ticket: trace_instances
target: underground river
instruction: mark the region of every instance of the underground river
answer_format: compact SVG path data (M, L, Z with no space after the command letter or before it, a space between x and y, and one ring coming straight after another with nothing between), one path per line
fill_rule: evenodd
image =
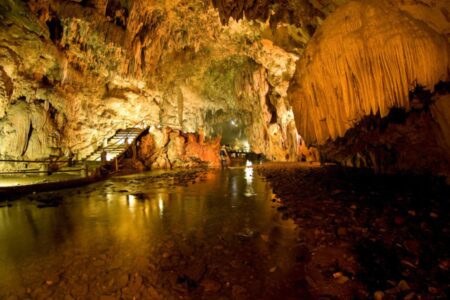
M200 299L253 299L298 298L305 287L294 279L299 277L294 255L298 234L293 222L285 218L276 210L271 187L249 166L220 170L168 172L154 172L110 178L106 181L74 189L26 196L0 208L0 298L19 299Z

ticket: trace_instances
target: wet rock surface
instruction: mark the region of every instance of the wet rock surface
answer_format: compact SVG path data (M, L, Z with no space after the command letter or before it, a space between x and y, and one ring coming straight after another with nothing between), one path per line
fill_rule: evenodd
M366 171L333 167L311 167L304 165L271 164L263 166L258 170L271 184L276 195L272 201L279 204L278 210L288 218L292 218L299 227L300 244L296 249L297 261L304 264L305 279L313 296L322 299L447 299L449 292L449 209L450 189L442 180L423 176L378 176Z

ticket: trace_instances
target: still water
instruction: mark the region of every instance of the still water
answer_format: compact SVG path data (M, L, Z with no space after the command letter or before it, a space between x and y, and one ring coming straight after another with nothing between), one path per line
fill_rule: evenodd
M298 234L292 221L283 219L272 201L273 195L269 186L250 166L221 170L170 172L153 172L112 178L106 181L79 188L48 193L31 195L12 202L12 207L0 207L0 298L35 299L265 299L299 298L295 286L296 271L293 252Z

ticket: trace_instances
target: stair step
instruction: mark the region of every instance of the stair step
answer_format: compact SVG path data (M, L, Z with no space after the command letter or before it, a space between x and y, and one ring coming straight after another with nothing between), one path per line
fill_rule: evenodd
M124 139L128 137L129 138L134 138L138 136L139 135L130 134L128 135L118 135L114 136L109 140L114 139L118 139L116 140L123 139Z
M108 158L113 159L125 152L129 148L129 144L130 144L135 141L138 136L145 130L149 128L131 127L129 128L121 129L117 130L115 134L108 139L110 145L108 145L104 148L103 147L99 147L92 152L83 159L89 161L95 161L99 162L101 160L101 156L104 149L108 153ZM128 144L120 143L120 140L125 140L127 138Z
M133 138L133 139L139 135L137 134L128 134L126 135L116 135L111 138L110 137L110 141L112 139L118 139Z
M118 145L116 146L111 146L103 148L105 150L109 150L122 149L126 149L129 147L126 145Z
M126 130L123 130L115 133L118 134L131 133L135 133L140 132L143 130L141 129L130 129Z

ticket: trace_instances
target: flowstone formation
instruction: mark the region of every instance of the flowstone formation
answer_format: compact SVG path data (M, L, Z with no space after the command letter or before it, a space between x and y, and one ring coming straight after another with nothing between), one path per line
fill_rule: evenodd
M448 39L450 23L444 6L440 13L448 18L445 26L438 21L428 23L427 13L432 7L439 8L445 1L414 7L414 1L408 1L406 8L389 1L364 0L351 2L339 8L325 20L308 44L302 57L297 63L296 73L289 88L289 96L293 105L297 128L308 144L320 146L322 159L336 161L348 166L367 167L380 171L414 170L445 174L450 174L448 139L450 112L447 107L449 89L450 49Z
M36 159L73 152L80 159L90 153L118 129L130 127L142 120L149 125L165 127L185 133L193 133L202 130L213 138L223 134L215 125L237 119L243 127L239 142L250 144L251 150L277 160L296 160L302 157L301 139L294 125L294 118L287 97L287 90L301 47L287 51L272 37L270 26L262 21L230 20L226 26L221 23L218 10L207 1L112 1L100 0L76 1L32 0L25 2L7 0L0 3L0 125L0 154L3 158L22 159Z

